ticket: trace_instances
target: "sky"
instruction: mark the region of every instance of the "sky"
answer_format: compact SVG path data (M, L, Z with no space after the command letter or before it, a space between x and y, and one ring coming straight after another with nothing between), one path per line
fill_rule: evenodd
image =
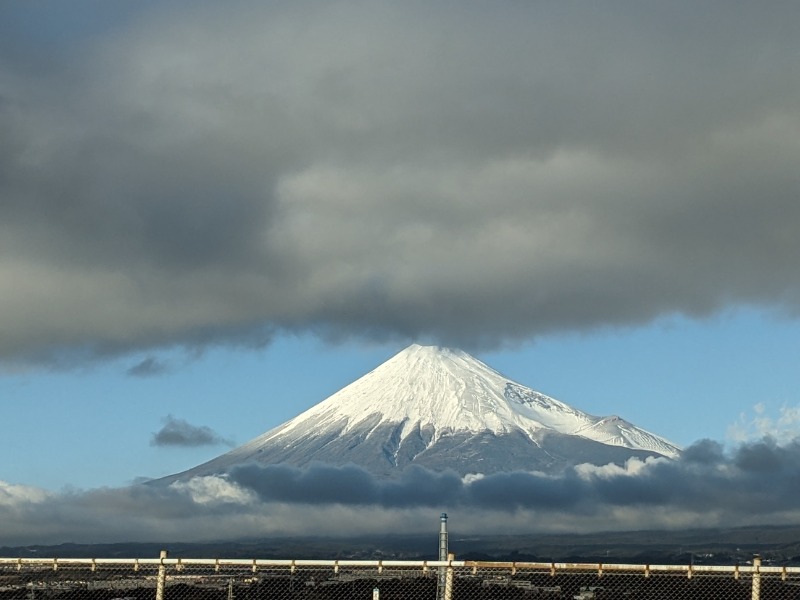
M703 482L727 474L720 491L750 484L755 463L774 479L790 479L800 418L800 266L800 46L794 29L800 10L794 3L704 3L450 2L115 2L0 2L0 517L0 542L74 541L91 534L109 541L167 533L174 539L248 530L265 504L276 510L256 531L303 530L295 498L314 496L298 475L288 496L271 495L248 474L161 493L138 482L193 467L299 414L414 342L461 347L512 379L595 415L617 414L690 450L679 466L632 465L621 474L575 472L559 489L605 498L595 513L584 506L551 519L600 526L604 507L625 527L640 526L656 501L645 493L633 509L598 484L657 478L656 491L680 478L694 509L664 493L659 502L664 527L740 519L744 501L718 508L719 496L695 494ZM352 522L405 529L413 512L447 508L432 501L386 508L386 492L375 482L371 503L313 502L318 526ZM485 521L514 532L533 512L555 509L535 503L504 512L466 483L435 478L465 509L487 511ZM778 502L762 519L797 518ZM212 511L221 529L198 527ZM193 516L167 525L178 506ZM545 483L524 478L519 489L542 489ZM95 526L110 510L117 525Z

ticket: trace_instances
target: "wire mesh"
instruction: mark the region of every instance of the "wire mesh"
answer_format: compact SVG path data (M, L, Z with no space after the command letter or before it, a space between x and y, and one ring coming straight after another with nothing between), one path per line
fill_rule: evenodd
M800 600L800 567L672 566L522 563L382 561L291 561L179 559L85 559L67 560L45 559L0 559L0 600L24 599L103 600L512 600L555 599L584 600L622 599L719 600ZM439 584L443 575L447 585L442 588Z

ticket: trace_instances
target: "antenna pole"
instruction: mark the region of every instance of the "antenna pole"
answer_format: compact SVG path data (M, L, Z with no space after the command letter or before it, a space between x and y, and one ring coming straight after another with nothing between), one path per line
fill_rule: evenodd
M448 561L448 543L447 520L447 513L441 513L440 520L439 547L439 561ZM443 566L439 567L437 593L437 600L444 600L445 596L446 580L447 569Z

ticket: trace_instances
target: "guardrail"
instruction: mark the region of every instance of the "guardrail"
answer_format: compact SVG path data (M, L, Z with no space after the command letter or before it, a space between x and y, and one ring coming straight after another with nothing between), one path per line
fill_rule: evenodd
M747 566L609 564L463 561L317 560L209 559L169 558L164 552L160 558L108 559L0 558L0 600L48 598L70 600L220 600L352 600L508 600L540 598L590 600L601 599L772 600L800 597L800 567L763 566L757 557Z

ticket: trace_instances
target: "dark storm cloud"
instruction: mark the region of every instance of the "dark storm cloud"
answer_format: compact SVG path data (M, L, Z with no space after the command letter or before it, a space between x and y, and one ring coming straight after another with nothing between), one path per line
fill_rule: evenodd
M265 466L251 465L233 469L230 480L257 493L262 500L267 501L318 504L339 503L349 505L378 505L392 507L438 506L446 499L458 499L463 493L463 484L459 476L453 472L435 473L419 467L411 467L397 480L378 480L358 466L334 467L322 464L316 464L306 468L300 469L284 465L273 465Z
M332 502L348 504L375 504L378 498L375 482L367 472L357 467L349 467L337 468L318 466L304 470L278 465L264 467L248 466L237 469L232 476L233 481L258 493L264 501L297 502L316 504L324 504Z
M665 314L707 315L735 305L760 305L795 314L800 310L800 202L800 43L791 25L800 18L800 5L675 2L637 7L619 3L511 3L489 8L480 3L364 2L201 3L189 11L179 3L151 3L81 20L86 4L76 3L68 23L45 45L36 20L48 11L5 6L13 32L0 43L0 284L0 361L51 364L159 346L268 342L273 332L310 330L327 337L418 337L467 346L491 346L551 332L646 322Z
M195 447L201 446L224 445L232 446L233 442L222 437L206 426L195 426L184 420L169 415L163 419L164 425L159 431L153 434L150 445L163 447L170 446Z
M167 365L154 357L149 356L127 370L128 375L136 377L146 377L158 375L165 373L169 369Z
M434 473L417 467L398 480L378 480L356 466L334 467L317 464L303 470L281 465L240 467L226 477L199 477L167 486L151 483L122 488L54 493L0 482L0 535L6 544L120 541L187 541L233 539L258 535L356 535L367 533L425 532L437 526L434 517L443 509L450 514L462 534L568 531L596 531L800 523L796 499L800 493L800 443L796 441L781 445L767 438L726 451L714 441L697 442L680 460L630 461L625 467L581 465L557 477L517 472L464 480L453 473Z
M770 514L795 508L794 497L800 489L800 445L795 441L782 446L767 438L760 441L743 444L727 455L718 443L704 440L687 449L687 458L645 462L631 461L626 468L581 466L557 477L523 472L500 473L466 481L451 472L435 473L422 468L410 468L397 480L376 479L357 466L339 467L317 464L307 468L296 468L284 465L247 466L236 469L229 476L231 482L255 492L263 502L285 502L315 505L333 503L356 506L377 505L389 508L406 508L446 506L514 513L529 510L549 512L572 511L595 514L602 508L648 507L692 513L715 512L735 513L756 506Z
M567 509L572 508L584 498L584 487L572 472L563 477L554 479L549 477L525 473L516 472L493 475L473 482L467 487L469 503L479 507L510 511L526 508L552 509L559 508Z

